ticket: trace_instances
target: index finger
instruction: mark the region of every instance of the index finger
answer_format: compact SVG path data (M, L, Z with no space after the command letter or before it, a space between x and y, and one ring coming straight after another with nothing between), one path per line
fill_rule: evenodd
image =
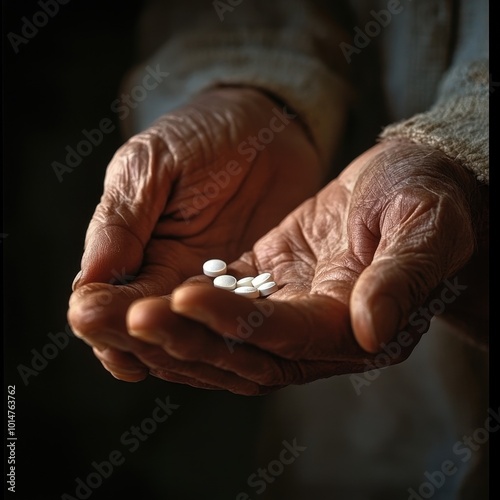
M214 332L252 345L289 360L340 361L358 361L367 354L356 343L350 326L349 313L347 306L327 296L315 294L287 300L269 299L257 299L253 300L204 284L192 284L179 287L172 294L171 310L176 313L204 324Z

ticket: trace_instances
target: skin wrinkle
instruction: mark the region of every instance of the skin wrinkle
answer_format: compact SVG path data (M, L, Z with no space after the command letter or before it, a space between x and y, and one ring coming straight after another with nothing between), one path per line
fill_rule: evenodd
M232 119L233 114L226 109L221 112L219 109L212 109L208 104L201 107L210 113L203 114L198 110L198 115L199 123L194 125L199 131L199 136L204 142L205 148L210 151L211 162L209 162L205 159L204 165L210 164L217 155L213 145L222 143L232 146L237 142L236 133L238 129L236 116ZM220 137L214 134L214 130L222 131L230 137ZM209 121L215 120L215 125Z
M165 141L162 131L154 129L144 132L128 140L126 144L127 148L133 149L131 152L125 155L124 159L127 167L120 169L126 173L137 171L138 174L143 174L141 165L145 165L149 166L147 170L150 175L156 171L156 168L150 168L154 165L169 165L175 163L175 159L172 149L170 144ZM145 182L142 175L138 175L135 180L140 183L148 182L150 177L146 177ZM169 169L165 169L162 173L167 173L172 181L172 178ZM168 161L172 156L174 161ZM133 168L137 164L137 169ZM112 174L117 175L113 171Z
M261 385L270 385L270 381L274 381L274 384L283 384L286 379L285 372L279 363L280 357L273 356L272 361L268 359L260 365L260 370L248 376L250 380ZM192 345L191 351L177 352L181 360L188 361L196 361L201 357L208 347L207 343L200 342L196 345ZM222 357L218 357L217 367L223 370L234 373L239 376L244 377L245 370L235 371L227 361ZM253 353L257 353L260 351L247 343L246 349ZM220 338L220 343L218 347L225 353L227 348L224 342ZM165 346L170 353L175 348L171 343ZM246 370L250 368L243 358L239 366L247 365ZM241 351L237 351L235 355L241 358ZM207 327L204 331L210 335L212 335L210 331Z
M188 385L192 387L207 390L221 390L221 388L216 386L200 382L195 379L177 374L163 369L164 370L151 370L151 375L157 378L171 382L175 383L179 383Z
M192 170L193 166L193 159L201 165L211 165L214 161L215 151L211 141L216 142L217 138L212 136L211 128L206 117L202 113L193 111L187 114L184 124L189 131L190 129L189 139L182 142L183 146L191 153L181 161L178 162L178 171L182 164L188 164ZM173 135L180 132L172 131ZM202 156L199 158L196 156Z
M307 259L307 263L305 258L304 261L311 269L315 270L318 262L318 258L310 244L296 216L294 216L287 223L286 229L281 232L283 244L286 244L289 252L302 258L302 256L306 256L310 255L312 258Z
M127 217L122 211L124 211L124 208L122 204L121 206L117 206L115 213L123 222L123 226L128 228L132 225L131 224ZM130 211L127 206L127 212L129 212L129 217L131 216Z
M242 119L244 119L244 116L239 109L240 113L238 116L232 115L226 111L224 119L227 122L228 126L226 129L229 139L229 144L236 144L238 141L238 136L237 132L238 128L237 123ZM222 116L220 119L222 120Z
M283 347L282 345L280 351L280 357L284 358L291 361L299 361L304 358L307 359L307 353L311 352L312 339L311 335L307 337L301 336L302 343ZM295 324L300 326L301 329L308 331L312 329L314 322L311 318L310 310L304 307L297 307L293 308L290 304L286 303L284 304L288 309L291 317L293 316L297 317Z
M108 233L109 228L105 227L106 228L103 228L102 232L106 238L107 238L109 243L112 244L113 242L112 238L111 237Z
M183 251L182 247L176 251L178 247L170 248L170 251L168 255L168 260L165 259L165 254L158 252L154 249L147 247L145 259L147 263L141 271L141 279L146 278L150 275L153 282L156 279L165 279L164 276L169 276L168 282L183 282L188 276L181 272L176 264L179 260ZM169 290L169 286L163 286L164 293ZM156 260L154 256L161 255L161 259ZM159 271L151 271L156 267Z
M171 176L168 169L162 167L168 164L168 160L171 156L171 151L161 137L154 134L149 134L148 138L141 137L137 137L141 146L139 150L134 154L127 154L124 162L117 163L115 167L110 169L107 179L114 179L105 185L107 186L106 194L116 192L115 198L124 204L127 204L138 209L147 201L143 195L146 193L149 197L156 186L150 181L156 179L157 173L161 171L162 177L166 174L168 184L171 184ZM128 196L129 191L128 187L132 185L140 187L132 191L133 197ZM116 187L116 180L120 180L121 189ZM135 139L129 141L129 146L133 148ZM140 165L146 165L147 172L144 176L144 168ZM159 191L163 191L164 187L162 186ZM110 206L114 206L111 200ZM113 172L115 168L118 172Z
M210 365L202 362L180 362L171 357L171 362L180 374L183 375L187 370L189 368L204 372L206 374L208 381L213 380L220 384L222 380L226 380L227 388L230 392L237 392L238 389L246 391L250 394L254 394L258 393L258 385L250 381L240 377L233 372L221 369L220 368L216 369ZM163 361L161 365L156 368L158 371L164 369L165 361ZM137 356L141 359L141 356Z
M434 205L430 205L426 202L420 201L416 206L409 210L405 207L400 208L397 214L393 214L396 207L392 206L388 207L388 212L384 222L389 220L389 227L384 232L386 237L395 233L396 240L400 240L398 236L401 227L406 228L412 228L411 232L409 231L409 236L405 236L405 241L410 241L412 244L414 239L418 240L421 239L423 245L427 244L429 239L437 235L438 224L437 217L438 208ZM399 225L396 221L400 221Z
M312 289L316 290L316 283L317 281L320 285L322 281L330 281L351 283L355 282L365 267L356 257L355 255L352 255L345 250L341 252L337 257L321 261L318 266L319 271L317 271L313 284ZM335 261L340 263L338 264L334 263Z
M339 187L340 192L336 194L336 199L334 200L335 206L339 203L339 199L348 200L347 204L347 208L341 212L337 210L331 211L330 203L323 201L324 193L321 193L320 196L314 199L315 204L319 203L321 198L321 204L322 208L320 213L324 214L323 220L328 216L332 221L338 220L338 226L344 228L346 225L348 215L352 210L352 189L343 182Z
M211 225L228 207L230 205L241 195L241 190L245 187L245 182L249 174L250 170L246 170L242 175L241 179L238 185L233 187L231 196L226 196L225 201L217 207L217 210L210 210L213 214L210 219L206 219L196 232L190 234L189 238L195 238L203 234L207 226ZM240 235L233 234L233 238L234 244L237 245L236 241L246 229L246 227L240 227ZM224 191L224 193L229 193L229 185ZM249 206L248 210L253 212L253 208ZM254 204L258 204L256 200ZM252 219L250 217L250 225ZM209 207L213 209L215 207ZM183 216L182 220L185 220ZM232 231L234 233L234 227Z
M416 209L408 214L408 219L405 219L400 212L395 219L409 225L415 225L420 229L411 231L411 237L406 239L405 244L410 244L418 248L428 246L428 252L432 252L436 254L442 253L442 249L453 247L449 242L449 236L446 236L446 241L441 241L440 236L441 235L440 228L448 223L453 223L454 220L449 222L443 219L451 212L445 208L445 204L451 202L454 206L455 202L449 198L440 196L437 201L420 201ZM465 248L464 256L459 259L455 258L450 262L444 254L441 260L448 263L449 272L455 272L459 266L464 264L472 254L472 247L470 243ZM423 224L419 219L424 216L429 220ZM453 253L451 248L448 253ZM465 240L470 241L469 236ZM401 225L399 223L398 232ZM432 246L429 242L433 242ZM453 266L449 265L453 262Z
M250 214L249 218L250 222L255 221L257 224L257 215L256 210L259 206L259 202L265 200L276 186L276 170L272 168L265 168L265 180L263 189L259 189L258 198L253 200L253 207L249 204L247 205L247 209ZM241 179L234 193L220 210L222 212L224 208L229 209L229 206L235 201L237 196L240 196L241 192L245 190L253 189L252 185L247 183L250 175L255 167L256 169L259 161L262 165L264 153L267 159L266 151L258 153L246 169L239 175ZM239 226L239 234L234 236L233 241L244 238L242 237L246 227ZM269 161L266 162L268 165Z
M229 243L229 250L231 255L236 254L236 251L239 245L240 244L236 242L243 240L245 229L244 227L240 227L239 233L237 235L233 225L233 227L228 228L228 231L232 230L234 237ZM233 202L235 198L236 198L240 195L236 190L233 195L226 201L214 218L215 220L219 214ZM247 219L252 219L257 212L259 207L255 205L249 208L251 209L245 214Z
M116 227L126 231L128 234L138 241L143 251L146 243L141 241L138 235L133 232L128 224L125 226L120 224L114 223L110 224L108 223L104 226L97 226L94 231L95 232L99 231L106 236L110 244L114 244L116 243L112 237L108 233L109 230ZM91 237L94 238L96 234L92 234Z
M305 246L310 255L312 255L317 264L319 258L318 251L311 246L310 241L317 241L323 239L322 236L318 237L317 233L318 229L314 215L318 206L318 201L317 196L307 201L307 205L304 206L304 210L299 211L299 213L295 212L292 216L293 224L289 229L287 226L287 233L284 235L287 239L289 247L293 250L296 248L300 250ZM302 246L296 246L292 244L293 240L299 235ZM295 229L296 234L292 233Z
M298 362L294 362L284 363L280 358L276 358L275 369L279 370L280 376L271 375L264 385L285 385L288 383L294 384L298 382L307 378L306 367L302 363Z
M231 119L230 113L226 110L223 111L217 110L213 112L210 118L215 120L218 124L224 128L224 133L227 134L227 138L222 139L229 144L233 144L237 141L236 137L237 137L236 131L238 128L235 122L237 118ZM207 130L211 130L211 126L209 128L207 123Z
M156 145L159 144L163 146L160 150L162 151L161 158L157 163L163 166L170 166L166 169L171 182L180 173L176 171L176 166L180 166L184 163L191 160L191 157L195 157L199 155L194 153L195 148L190 149L190 143L191 141L182 136L180 130L187 128L189 131L189 127L185 127L186 118L178 124L172 123L174 117L169 117L168 120L161 121L161 129L159 124L158 129L150 133L148 146L152 148L151 157L157 157L155 150ZM193 131L189 136L193 140L198 139Z
M428 292L436 286L442 278L438 279L434 278L428 279L432 276L442 276L433 269L437 267L440 272L440 266L436 263L434 258L426 252L420 253L411 251L407 255L401 254L397 256L401 264L398 270L398 274L401 275L399 282L406 285L406 289L409 291L407 300L405 300L404 310L411 311L411 304L422 305ZM392 268L392 257L388 257L381 259L373 259L378 263L383 262L385 259ZM401 297L407 296L398 289L398 296L390 295L395 299L401 303ZM380 289L385 289L387 294L388 288L381 285Z
M141 279L133 284L123 285L122 290L124 293L128 293L129 297L135 300L138 300L137 293L139 293L142 297L153 296L166 296L166 294L170 292L168 285L168 280L161 275L154 276L154 279L148 279L148 275L146 272L144 277L141 273ZM177 273L173 272L171 273L175 275Z
M180 178L183 174L184 169L188 168L191 170L194 163L204 164L205 160L205 149L203 144L195 132L191 133L188 138L181 139L180 132L170 124L165 125L166 133L167 131L172 137L178 135L177 142L170 144L170 150L172 153L172 162L173 166L171 170L171 174L174 179Z
M301 279L301 284L306 281L312 280L315 270L316 264L306 257L309 256L304 252L293 252L288 245L287 249L286 247L277 252L275 258L271 257L267 264L259 267L262 269L273 269L275 275L279 277L279 281L282 281L290 285L296 277L292 275L295 272ZM298 269L300 266L300 272Z
M366 211L378 221L364 221L364 211L361 211L361 215L357 210L355 214L349 214L348 226L347 228L349 257L359 265L361 269L370 265L373 259L374 254L380 243L380 230L376 233L370 229L369 224L371 224L375 227L379 227L378 223L379 216L373 215L374 211L368 210Z

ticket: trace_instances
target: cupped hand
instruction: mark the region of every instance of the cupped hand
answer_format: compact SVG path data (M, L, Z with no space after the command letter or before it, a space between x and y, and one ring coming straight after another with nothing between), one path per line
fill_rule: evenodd
M285 107L257 90L245 88L217 88L201 94L188 105L162 117L147 130L131 138L117 151L107 169L102 197L87 230L80 272L74 284L67 318L76 335L113 361L115 376L127 380L137 380L147 375L149 369L134 356L133 351L147 346L127 335L125 318L128 307L136 299L149 296L165 296L189 277L199 272L204 261L215 256L230 261L238 257L293 209L319 189L322 179L319 157L299 119Z
M135 302L126 315L130 338L150 343L151 349L136 354L154 375L167 380L248 395L266 393L291 384L299 384L334 375L364 371L373 367L399 363L408 357L429 325L430 316L415 317L415 311L432 298L442 282L464 267L474 252L475 230L473 201L476 184L472 175L437 150L408 142L388 141L375 146L353 161L340 176L294 211L230 266L230 270L237 278L271 270L281 289L269 297L252 300L213 287L207 277L197 277L173 291L170 303L153 297Z

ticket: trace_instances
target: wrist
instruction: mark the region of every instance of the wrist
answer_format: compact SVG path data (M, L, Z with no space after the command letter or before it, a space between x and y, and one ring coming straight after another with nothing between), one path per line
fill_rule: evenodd
M436 186L441 186L457 203L463 210L474 229L475 241L477 247L488 245L489 213L489 187L477 181L474 173L438 149L424 144L419 144L404 138L383 139L376 147L380 146L385 153L389 164L393 158L396 164L405 163L409 167L408 175L420 175L432 177Z
M302 130L310 143L314 146L313 136L309 128L298 112L286 101L276 94L259 87L234 85L218 85L220 86L211 87L205 90L199 95L210 94L221 96L226 96L232 100L242 101L246 104L251 103L256 107L260 107L267 112L272 109L275 109L276 113L284 117L284 120L292 121L298 125Z

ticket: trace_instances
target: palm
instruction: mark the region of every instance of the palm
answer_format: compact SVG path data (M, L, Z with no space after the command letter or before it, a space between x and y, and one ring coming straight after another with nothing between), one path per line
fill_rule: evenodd
M183 109L165 116L144 133L133 138L118 151L108 168L103 197L89 226L82 265L83 275L71 299L70 321L76 332L93 345L124 347L119 334L125 333L124 324L127 307L137 298L153 295L165 295L193 274L198 274L204 259L216 257L232 261L319 187L320 179L318 157L300 124L283 114L280 106L258 92L247 90L225 90L207 95ZM268 127L271 119L279 129L269 142L270 135L260 135L269 143L249 143L249 137L258 137L261 130ZM107 284L118 279L122 286ZM281 113L281 122L274 118Z
M159 293L166 293L192 275L200 272L202 262L212 256L232 261L253 245L255 241L278 223L288 213L316 190L319 184L318 161L315 153L297 124L289 124L290 130L284 130L250 162L237 153L238 145L261 128L267 114L264 110L260 116L249 117L254 121L240 123L234 137L224 137L220 144L211 144L211 159L209 152L200 150L195 158L190 158L173 182L177 183L175 191L170 193L165 207L154 228L146 249L140 272L155 274L169 281L171 287L160 289ZM209 130L216 142L222 135L228 124L220 124L220 130ZM172 272L180 274L170 279ZM201 157L205 162L200 169Z
M394 309L382 315L383 325L391 337L406 325L406 332L398 345L394 345L390 363L400 362L410 354L427 327L406 324L411 310L422 303L439 283L462 267L470 256L471 248L460 243L471 241L471 225L464 223L457 198L450 195L455 189L451 166L440 157L434 165L427 150L404 144L404 151L415 151L415 163L400 162L396 155L393 163L373 160L383 150L382 146L374 148L353 162L340 177L294 211L278 226L258 241L252 250L230 265L230 271L239 277L271 270L282 288L266 300L251 301L214 288L207 277L194 277L191 282L206 281L209 286L184 286L174 291L170 308L153 299L135 305L130 312L127 326L134 340L139 338L151 344L151 349L138 352L138 356L150 369L150 373L163 379L191 384L199 387L225 389L242 394L261 394L292 383L302 383L337 374L364 371L378 354L370 354L359 346L375 352L381 347L366 333L372 327L370 317L385 297L393 296ZM105 363L113 360L100 356Z

